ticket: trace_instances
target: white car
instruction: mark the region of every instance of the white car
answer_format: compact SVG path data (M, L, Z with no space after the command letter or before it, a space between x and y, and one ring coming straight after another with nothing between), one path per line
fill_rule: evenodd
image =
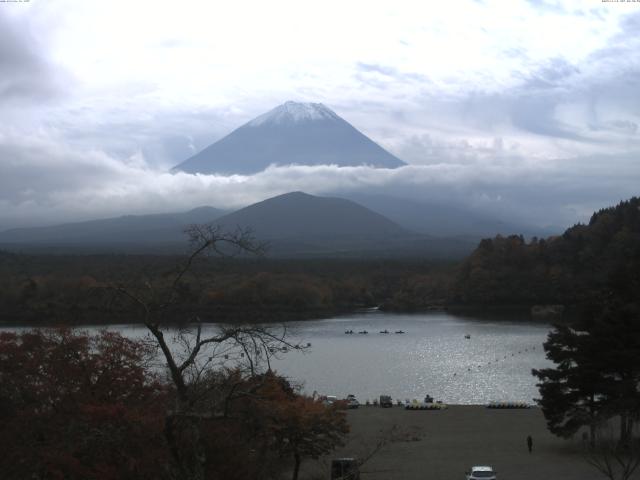
M491 466L473 466L470 471L466 472L466 480L497 480L496 472L492 468Z
M348 408L353 409L358 408L360 404L353 394L349 394L346 399Z

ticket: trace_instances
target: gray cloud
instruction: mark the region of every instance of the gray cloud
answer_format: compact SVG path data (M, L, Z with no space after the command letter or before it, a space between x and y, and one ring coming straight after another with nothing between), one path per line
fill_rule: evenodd
M548 11L548 12L564 14L568 13L567 11L561 3L557 1L543 0L526 0L531 6L538 10L543 11Z
M372 73L388 77L398 82L412 81L419 82L430 82L429 78L425 75L413 72L406 72L398 70L397 68L383 65L358 62L356 66L357 71L365 74ZM364 76L360 76L359 79L364 79Z
M565 59L560 57L549 59L549 60L538 68L526 78L524 84L521 88L525 89L530 92L535 91L543 91L553 89L562 88L563 82L575 75L579 74L580 70L575 66L571 64Z
M11 19L0 11L0 104L15 101L37 102L51 98L62 91L62 75L41 52L40 40L30 33L31 29L27 20L21 18Z
M572 158L534 166L516 157L487 155L484 160L473 160L472 156L465 162L439 162L390 170L365 167L340 168L335 166L306 167L298 166L272 168L252 176L229 176L171 174L149 167L141 157L120 161L98 151L74 151L50 138L5 137L0 137L0 156L8 161L0 162L0 229L27 224L44 224L125 214L179 211L202 205L210 205L222 208L237 208L271 196L295 190L324 195L346 192L390 195L424 201L443 203L487 213L500 218L535 225L568 225L587 218L591 211L638 193L638 153L621 156ZM500 142L496 141L490 150L501 150ZM611 169L610 164L616 164L620 169Z
M431 131L430 136L435 137L442 132L456 132L457 137L508 136L520 133L534 135L551 146L556 139L571 142L576 152L601 151L612 146L620 146L622 138L627 142L626 148L638 146L635 127L640 121L640 38L636 25L640 23L640 13L624 17L620 24L621 32L613 37L608 45L593 52L579 64L575 64L562 57L551 58L539 64L531 64L529 69L512 73L518 82L500 91L485 90L481 86L471 91L456 96L434 95L427 89L417 103L427 113L417 113L414 117ZM407 119L412 117L410 107L405 109ZM509 53L516 56L525 56L523 51ZM463 151L467 150L465 142L458 142Z
M94 109L79 105L57 114L56 131L69 147L80 150L98 149L115 158L126 158L141 153L147 163L156 168L169 169L176 165L237 128L242 120L239 115L228 112L223 109L201 109L197 110L177 108L170 109L147 104L144 117L130 115L132 110L120 108L101 109L100 116L96 116ZM136 105L134 110L143 109L143 105Z
M558 138L583 142L590 142L591 140L579 134L572 130L572 126L562 123L555 118L555 110L559 102L557 97L551 97L534 96L530 97L520 97L512 103L510 115L514 126L528 132L542 136Z
M354 80L360 85L364 87L387 91L393 95L393 91L400 86L413 85L427 85L431 82L428 76L419 73L403 71L391 66L371 63L357 62L354 67L355 72L353 76Z

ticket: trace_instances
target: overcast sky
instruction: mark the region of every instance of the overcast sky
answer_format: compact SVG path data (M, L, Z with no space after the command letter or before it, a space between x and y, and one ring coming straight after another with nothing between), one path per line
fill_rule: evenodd
M585 1L319 1L101 1L33 0L0 4L0 228L135 213L178 211L201 205L230 209L295 189L320 194L350 190L449 202L536 224L568 225L587 218L591 211L640 193L640 3ZM248 177L223 177L167 173L169 169L252 118L287 100L321 102L410 165L397 170L325 167L279 167Z

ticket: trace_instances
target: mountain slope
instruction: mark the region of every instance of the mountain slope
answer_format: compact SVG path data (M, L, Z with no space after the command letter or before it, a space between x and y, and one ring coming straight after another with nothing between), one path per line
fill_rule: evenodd
M472 250L476 243L458 239L441 239L414 233L401 227L381 214L372 211L352 201L340 198L318 197L299 192L293 192L265 200L218 219L217 223L227 229L242 228L252 228L256 239L269 242L268 255L278 257L346 257L351 258L382 257L396 257L461 258Z
M240 127L231 133L175 167L173 171L182 171L191 173L250 174L259 172L271 165L312 165L333 164L341 166L369 165L384 168L396 168L406 164L371 140L328 108L320 103L308 103L286 102Z
M387 218L354 202L340 198L318 197L299 192L291 192L256 203L218 219L217 223L227 228L248 227L252 229L256 237L268 240L277 239L305 238L312 239L329 239L337 237L379 238L384 237L405 236L409 233Z
M120 217L65 224L52 226L14 229L0 232L0 244L6 244L56 245L117 244L151 244L181 242L186 241L182 229L191 224L210 223L226 212L212 207L200 207L189 211L180 213L145 215L129 215Z
M224 216L220 216L221 212L210 207L204 207L180 214L129 216L46 227L15 229L0 233L0 249L53 253L112 253L116 252L135 253L182 253L187 245L182 231L185 226L196 223L215 223L230 232L238 228L251 228L258 242L269 242L268 256L293 258L328 257L362 258L373 257L399 257L460 258L470 252L476 244L463 239L443 239L414 233L401 227L384 216L349 200L338 198L317 197L300 192L293 192L265 200Z
M413 200L385 195L374 195L355 193L345 193L340 197L349 199L383 215L405 228L418 233L442 237L471 237L478 240L485 237L492 237L498 234L506 235L513 234L521 234L527 237L535 236L542 237L561 231L561 229L539 228L504 220L468 209L448 204Z

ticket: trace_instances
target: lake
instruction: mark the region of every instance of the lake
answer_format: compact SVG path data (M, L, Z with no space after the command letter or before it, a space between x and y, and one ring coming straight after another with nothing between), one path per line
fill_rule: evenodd
M352 392L362 403L387 393L394 399L423 399L428 393L437 400L453 404L482 404L492 401L530 401L539 396L531 369L553 365L545 358L542 346L550 327L545 324L528 322L517 318L494 320L457 316L443 312L435 312L416 314L402 314L374 311L368 311L328 319L287 323L293 342L311 343L311 348L303 352L295 350L280 354L271 362L274 369L293 380L303 384L304 391L343 397ZM109 326L132 338L145 335L145 329L137 325ZM344 334L348 330L354 330L354 334ZM366 329L368 334L357 334ZM394 334L401 329L405 334ZM389 334L378 333L387 329Z
M304 380L306 390L343 397L352 392L362 401L387 394L396 399L423 399L426 394L446 403L465 404L480 404L492 401L530 401L539 395L530 369L553 365L545 358L542 346L550 327L544 324L507 320L491 321L453 315L441 312L421 314L402 314L371 312L294 324L296 338L312 343L311 352L294 354L275 362L275 369L291 378ZM345 330L354 330L353 336L345 334ZM366 329L368 334L357 334ZM394 334L401 329L405 334ZM390 334L380 334L386 329Z

